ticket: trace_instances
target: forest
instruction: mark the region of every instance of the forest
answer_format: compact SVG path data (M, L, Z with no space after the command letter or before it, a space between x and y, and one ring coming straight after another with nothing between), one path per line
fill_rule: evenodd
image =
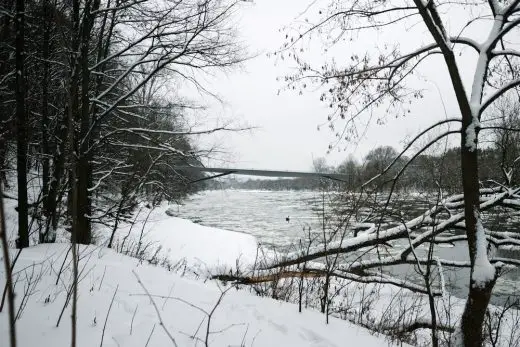
M188 184L197 175L176 169L179 164L196 165L211 149L198 148L190 136L227 128L194 128L187 116L201 107L176 92L175 83L197 83L194 75L207 69L233 65L240 61L239 47L232 41L225 20L234 7L210 1L195 7L190 3L171 3L159 8L144 2L130 3L120 0L103 3L99 1L10 1L3 2L3 11L18 9L13 16L2 12L0 34L1 117L0 170L5 190L10 184L7 177L16 173L19 220L19 247L29 246L29 219L35 217L40 242L53 242L60 218L65 218L77 228L78 243L90 244L92 224L117 220L133 210L140 197L156 203L164 200L175 201L202 187ZM37 197L28 198L27 191L34 184L42 187Z
M300 1L280 2L233 0L1 0L0 5L0 239L2 266L0 274L0 344L12 347L45 344L77 346L244 346L273 345L272 338L283 346L360 344L364 346L397 345L468 347L520 346L520 299L505 287L518 285L520 234L520 0L459 1L445 0L310 0L302 9ZM254 127L243 126L223 115L241 116L259 109L268 116L278 95L297 95L293 114L274 111L287 146L264 148L264 156L287 149L286 157L303 155L299 147L312 140L298 135L298 122L312 114L331 142L307 171L343 174L345 180L301 179L255 180L213 180L195 169L228 159L217 143L206 140L217 134L229 141ZM221 228L177 217L181 204L206 189L312 190L321 193L314 216L274 221L257 209L244 216L244 227L232 230L219 204L210 207ZM368 152L349 155L338 165L328 165L326 155L362 141L370 128L389 126L404 119L421 127L412 135L403 136L400 148L386 144L393 135L389 130ZM228 94L241 95L247 109L229 107L219 96L229 72L241 70L247 64L277 83L275 87L260 80L249 91L243 77ZM290 21L275 29L279 45L266 50L251 51L242 33L253 28L266 40L278 11L293 9ZM285 245L264 244L248 233L247 224L262 216L259 229L266 234L281 234ZM270 100L257 100L261 88L269 88ZM254 205L247 192L236 205ZM277 68L273 77L261 55ZM307 107L312 98L321 107ZM277 210L302 207L287 204Z

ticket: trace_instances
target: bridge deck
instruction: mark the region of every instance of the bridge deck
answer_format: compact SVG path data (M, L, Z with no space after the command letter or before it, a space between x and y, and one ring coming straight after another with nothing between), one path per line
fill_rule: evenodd
M348 175L343 174L329 173L311 172L289 171L264 170L246 169L224 168L199 167L190 166L177 166L176 168L180 170L188 170L200 172L207 172L219 174L205 179L220 177L231 174L255 176L272 177L301 178L307 177L312 178L323 178L341 181L345 181L348 179Z

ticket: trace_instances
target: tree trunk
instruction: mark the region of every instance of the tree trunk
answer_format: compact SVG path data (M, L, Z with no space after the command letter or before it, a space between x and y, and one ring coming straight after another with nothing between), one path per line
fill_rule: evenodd
M43 208L43 213L46 219L44 229L40 231L39 243L55 242L55 238L53 237L49 238L48 235L51 216L51 203L49 199L50 162L49 158L51 154L50 152L48 139L50 135L48 129L49 125L48 118L48 104L49 70L49 52L50 30L49 5L47 0L43 4L43 15L44 29L42 46L43 54L43 69L42 92L41 110L42 114L41 125L42 125L41 134L42 169L42 186Z
M58 143L56 147L57 149L54 154L52 176L49 183L49 187L46 202L47 206L43 208L47 214L46 228L44 232L46 238L51 242L55 242L55 232L57 228L58 220L58 208L61 201L61 197L59 193L61 188L62 178L65 168L66 151L67 135L68 135L66 123L69 112L69 108L65 108L63 118L57 121L56 133L58 134ZM50 229L52 226L52 232Z
M91 169L90 164L86 156L80 156L76 166L76 194L75 199L77 199L75 206L75 211L77 222L77 243L82 244L91 244L91 225L89 216L91 215L91 201L88 189L91 175L90 173Z
M80 0L72 0L72 24L70 69L69 94L68 131L69 169L71 198L68 202L70 201L72 205L69 210L71 218L71 236L72 250L73 272L73 297L71 317L71 347L76 347L77 343L77 285L78 281L77 260L77 237L78 233L77 220L77 200L76 177L76 165L78 149L75 142L76 136L76 126L77 116L79 109L79 90L78 86L79 80L79 46L80 42L79 38L80 18Z
M461 157L462 177L465 205L465 215L466 231L468 242L471 265L471 273L473 275L477 244L476 236L477 228L477 215L479 208L479 191L478 168L478 154L476 149L472 151L466 144L466 130L470 124L463 118L462 134L461 139ZM467 347L478 347L483 346L483 330L486 310L490 300L495 281L490 282L481 288L475 285L471 277L468 296L466 301L465 308L462 316L461 327L464 338L464 345Z
M2 114L0 119L4 122L2 131L3 133L0 139L0 176L1 182L6 188L8 185L7 176L6 172L7 166L8 140L6 138L11 133L12 125L12 118ZM10 36L11 38L11 17L6 15L0 17L0 42L7 43ZM9 68L9 56L10 52L7 50L0 51L0 76L5 76ZM3 1L4 9L8 11L12 11L14 2L13 0Z
M473 116L465 90L459 72L453 52L444 55L458 102L462 116L461 143L460 149L461 153L461 169L465 208L465 217L466 233L468 241L468 247L471 265L471 274L473 274L476 254L477 242L476 238L477 232L477 221L480 203L479 197L478 153L476 143L474 147L468 146L467 139L468 141L467 131L473 121ZM469 291L461 322L461 329L465 347L479 347L483 345L483 328L485 317L485 313L490 300L495 281L492 281L481 288L477 286L470 278ZM478 134L478 129L474 129Z
M462 181L465 209L464 211L466 231L471 269L469 291L460 325L463 343L465 347L479 347L483 345L483 329L485 314L491 295L495 280L491 280L480 287L475 284L473 277L477 246L477 219L479 215L480 200L479 191L479 166L477 144L479 128L472 122L477 122L478 115L473 113L462 80L452 48L444 36L442 23L439 18L434 2L430 2L425 6L417 1L420 13L428 29L439 46L443 55L457 100L462 118L460 154ZM468 130L472 125L474 129L474 143L468 143Z
M122 213L123 204L127 201L128 195L127 190L128 191L125 186L125 184L121 190L121 196L116 213L114 224L107 248L112 248L114 238L118 228L120 220L120 215L121 217Z
M24 0L16 0L16 18L15 22L16 34L15 42L16 50L16 93L15 91L16 105L17 133L17 172L18 194L18 237L17 248L24 248L29 246L28 217L27 177L27 129L25 109L25 84L24 61L25 57L24 50L24 31L25 7Z
M8 298L8 311L9 327L10 347L17 347L16 332L15 303L15 295L13 287L12 265L13 267L15 265L10 263L9 249L8 244L4 211L3 200L3 191L0 187L0 241L4 266L5 280L5 288ZM3 301L0 305L0 313L3 303Z
M84 10L85 12L81 35L80 68L81 70L81 102L79 143L78 158L76 168L76 187L77 191L76 198L77 236L77 242L81 244L90 244L91 240L91 226L90 217L92 210L92 203L89 188L92 184L92 152L90 151L91 137L89 133L91 125L91 111L89 95L90 69L89 71L89 47L90 35L94 19L91 10L96 10L99 6L99 1L95 1L92 5L92 9L88 7Z

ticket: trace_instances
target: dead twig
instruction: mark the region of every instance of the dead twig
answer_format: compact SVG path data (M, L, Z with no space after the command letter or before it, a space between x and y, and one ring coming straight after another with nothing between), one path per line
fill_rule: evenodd
M102 347L105 333L106 327L111 309L116 295L118 290L119 285L117 285L110 303L105 320L102 332L101 342L100 343L100 347Z
M3 292L2 297L0 304L0 314L3 310L4 304L8 289L8 284L6 281ZM15 257L15 258L11 264L10 268L11 270L11 275L12 277L12 272L17 261L21 253L23 248L19 248L17 253Z
M133 324L135 317L138 307L138 305L137 305L134 311L131 321L130 331L130 335L132 335L133 328Z
M136 278L139 284L145 292L146 294L149 298L155 310L159 320L159 323L164 331L170 339L173 345L176 347L178 346L174 338L170 332L169 332L164 323L162 317L158 308L155 302L147 289L135 271L136 270L132 270L132 272ZM152 332L153 334L153 329ZM151 338L151 333L150 336Z
M154 324L151 331L149 336L145 345L145 347L147 347L149 343L155 329L156 325L157 324Z

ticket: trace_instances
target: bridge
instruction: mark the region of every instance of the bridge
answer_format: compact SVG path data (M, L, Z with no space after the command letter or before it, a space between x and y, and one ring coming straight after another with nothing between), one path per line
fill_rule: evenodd
M187 171L201 172L214 173L214 175L196 180L191 182L192 183L225 176L233 174L240 175L271 177L300 178L321 178L334 180L344 182L348 180L348 175L344 174L330 173L310 172L292 171L261 170L251 169L220 168L210 167L184 166L176 166L176 169Z

